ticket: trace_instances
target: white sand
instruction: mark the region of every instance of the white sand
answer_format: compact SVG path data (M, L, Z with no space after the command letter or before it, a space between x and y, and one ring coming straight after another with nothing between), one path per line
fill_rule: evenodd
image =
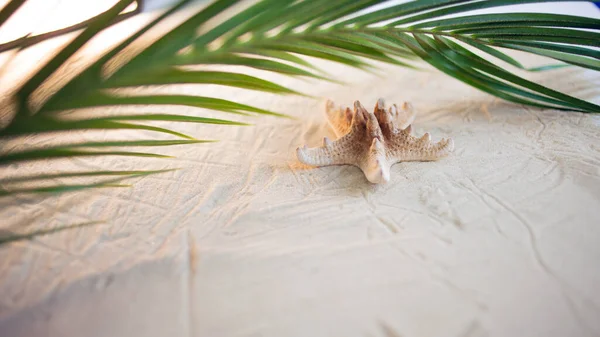
M168 111L249 121L257 126L240 127L164 124L200 138L221 139L220 143L157 149L178 157L174 160L107 158L66 161L55 165L64 169L142 169L179 167L183 170L137 179L133 188L80 192L46 198L28 197L0 200L0 230L9 231L108 218L109 224L64 232L0 248L0 336L144 336L246 336L250 337L457 336L600 336L600 116L533 109L498 101L434 70L416 71L382 65L380 77L319 61L337 79L349 81L347 87L246 71L344 105L358 99L371 108L380 96L390 103L410 100L420 112L413 126L416 134L431 132L434 140L453 136L457 148L451 157L434 163L404 163L393 166L391 183L383 186L370 186L359 169L351 167L305 168L294 159L295 148L306 143L313 146L332 133L325 124L322 101L206 86L180 86L170 92L223 97L296 116L294 121L269 117L247 118L176 106ZM600 76L590 71L565 69L529 76L553 87L600 104ZM548 61L529 57L521 58L528 65L543 64ZM2 175L14 174L14 167L0 171Z

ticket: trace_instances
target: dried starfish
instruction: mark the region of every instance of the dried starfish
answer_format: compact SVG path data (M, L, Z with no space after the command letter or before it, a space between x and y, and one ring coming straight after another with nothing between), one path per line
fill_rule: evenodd
M390 180L390 169L393 164L404 161L431 161L447 156L454 148L453 139L443 139L437 143L432 143L430 133L425 133L420 139L411 135L411 124L415 116L415 112L411 104L404 103L401 110L394 104L386 111L383 99L379 99L373 113L368 112L359 101L354 101L354 112L347 108L336 108L333 102L327 100L326 111L329 122L339 139L333 142L325 136L322 147L314 148L303 147L297 149L297 157L303 163L311 166L350 165L358 166L364 173L367 179L372 183L384 183Z

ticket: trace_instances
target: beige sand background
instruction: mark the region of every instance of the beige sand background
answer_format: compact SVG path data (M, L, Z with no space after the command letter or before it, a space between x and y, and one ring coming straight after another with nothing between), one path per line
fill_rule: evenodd
M0 200L0 230L9 232L106 218L107 224L64 232L0 247L0 337L41 336L238 336L242 337L325 336L432 336L600 336L600 116L568 112L544 111L502 102L425 66L422 72L383 65L375 75L320 61L314 61L347 86L294 79L246 69L238 70L273 80L320 98L286 97L214 86L179 86L162 91L227 98L292 115L296 120L267 117L242 117L183 107L169 107L169 112L225 117L256 124L250 127L163 124L199 138L220 139L218 143L157 149L178 158L162 160L121 158L79 159L59 163L2 168L0 175L12 175L18 170L62 169L124 169L181 168L181 170L135 180L133 188L96 190L49 197L24 196ZM391 183L381 186L370 186L358 168L341 166L312 169L300 165L294 157L295 148L306 143L315 147L324 136L333 137L323 114L325 97L347 106L357 99L370 108L380 96L392 103L412 102L419 112L412 129L419 135L430 131L434 140L452 136L457 147L453 155L436 163L403 163L393 166ZM600 75L585 70L563 69L527 76L549 86L600 104ZM59 43L61 39L27 53L14 65L15 78ZM110 40L121 30L143 21L144 17L112 29L103 39ZM593 5L570 5L573 11L595 16ZM515 54L527 65L547 64L548 60ZM102 139L111 135L84 134L75 136ZM90 54L102 46L102 39L87 49ZM49 140L32 138L31 143ZM122 132L120 138L134 137Z

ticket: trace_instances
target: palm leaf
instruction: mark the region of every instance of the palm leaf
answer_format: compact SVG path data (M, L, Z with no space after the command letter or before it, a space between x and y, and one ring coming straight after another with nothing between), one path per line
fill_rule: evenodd
M27 0L13 0L6 4L5 7L0 10L0 26L6 22L26 1Z
M166 172L174 171L170 169L168 170L142 171L90 171L66 172L54 174L45 174L24 176L13 178L8 178L0 179L0 184L8 184L13 183L26 182L38 180L45 180L65 178L78 177L112 176L129 176L133 177L137 176L141 176ZM154 143L153 146L157 146Z
M0 180L0 185L5 186L0 189L0 196L7 196L19 194L38 193L62 193L94 188L125 187L129 187L130 185L119 184L121 181L132 178L174 171L174 169L168 169L164 170L120 171L93 171L65 172L53 174L42 174L23 176L5 179ZM98 182L69 184L47 184L43 186L25 187L13 185L17 184L28 183L39 181L47 182L65 178L79 178L102 177L105 176L114 176L118 177ZM35 160L35 157L23 158L25 160ZM62 149L56 149L57 153Z
M60 232L66 230L73 229L95 225L101 224L101 221L95 221L91 222L88 222L70 225L58 226L53 228L45 229L40 229L24 233L0 233L0 245L6 244L17 241L24 240L29 240L41 236L54 233Z
M95 92L87 96L79 97L65 101L57 102L58 105L52 106L46 106L46 112L50 112L58 110L110 106L141 105L177 105L201 108L243 115L248 115L248 113L254 113L286 117L285 115L259 108L226 100L209 97L177 95L157 95L135 96L121 96L109 95L99 92Z
M118 93L118 88L187 83L219 85L276 94L305 95L291 88L257 77L231 71L204 69L208 65L241 66L285 75L327 80L325 73L307 61L304 56L319 58L364 70L372 69L371 60L406 67L416 67L418 61L424 61L446 74L487 93L512 102L541 108L585 112L600 112L600 106L533 82L515 74L514 70L540 71L568 65L600 71L600 20L568 15L533 13L471 14L475 10L527 3L550 2L541 0L510 1L506 0L418 0L371 10L375 6L383 4L386 0L261 0L228 17L229 10L239 5L240 0L215 0L154 41L145 44L126 60L120 57L135 43L142 43L146 33L179 10L185 9L190 0L181 1L113 47L59 88L52 88L53 95L40 104L32 104L34 94L89 41L104 30L132 0L121 0L108 11L98 16L69 43L44 64L17 90L13 98L18 104L14 117L0 133L0 139L21 137L51 132L57 137L70 131L130 129L174 136L177 140L149 140L82 142L52 147L23 149L0 154L0 166L22 161L110 155L164 157L151 152L132 152L120 148L131 146L158 146L190 144L204 142L170 128L149 125L156 121L163 121L228 125L236 127L248 124L232 120L169 114L168 106L179 105L247 116L266 115L284 116L276 112L220 98L178 95L126 95ZM42 185L57 178L66 179L110 174L109 170L76 173L58 172L16 178L18 182L38 184L22 192L58 192L116 185L114 183L50 185ZM76 120L63 118L62 111L125 105L152 106L165 112L103 117L92 112ZM528 69L504 50L517 50L554 59L559 63ZM0 12L0 26L25 1L11 0ZM210 19L225 17L209 29L202 30Z

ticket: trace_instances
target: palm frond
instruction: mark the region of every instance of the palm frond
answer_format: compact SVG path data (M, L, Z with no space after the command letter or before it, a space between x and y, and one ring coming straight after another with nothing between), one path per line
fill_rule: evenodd
M95 221L91 222L88 222L76 224L59 226L53 228L47 229L40 229L31 231L24 233L0 233L0 246L6 244L17 241L33 239L33 238L45 235L59 232L67 230L85 227L95 225L102 224L102 221Z
M0 137L20 137L48 132L60 134L76 130L142 130L173 136L179 140L156 140L85 142L42 148L32 148L0 154L0 166L20 161L44 160L80 156L164 156L150 152L123 151L120 147L181 145L203 142L175 130L136 122L170 121L238 126L248 125L235 120L169 114L166 107L176 105L213 110L236 115L284 115L269 110L219 98L184 95L123 95L113 91L120 88L191 83L220 85L277 94L305 95L291 88L253 76L224 70L207 70L206 65L243 66L285 75L327 80L325 73L308 62L303 56L318 58L365 70L372 68L372 61L414 68L418 61L423 61L451 76L478 89L511 102L543 108L585 112L600 112L600 106L538 84L515 74L515 70L541 71L567 65L600 70L600 20L568 15L536 13L475 14L471 11L527 3L541 3L549 1L467 0L421 0L383 7L385 0L262 0L240 9L241 0L215 0L154 41L141 48L129 59L114 66L114 62L134 43L142 42L146 33L177 11L187 7L189 0L181 1L116 45L62 86L53 90L54 94L38 105L32 103L34 93L82 48L113 21L133 0L121 0L112 8L98 17L37 71L15 92L14 99L18 105L14 117L0 133ZM163 109L165 113L147 113L103 117L92 113L75 120L63 118L62 111L128 105L140 105ZM508 48L555 59L558 64L528 69L506 52ZM25 1L13 0L0 11L0 25ZM55 172L31 178L32 183L55 178L63 173ZM65 173L61 178L75 178L107 171ZM197 33L214 17L225 17L202 33Z
M6 196L14 194L49 193L62 193L94 188L128 187L132 185L120 184L122 180L174 171L174 169L167 169L165 170L119 171L104 171L64 172L53 174L42 174L22 176L10 178L4 178L0 180L0 196ZM67 178L76 178L80 179L85 178L105 177L112 176L116 178L84 183L54 184L55 180ZM43 159L62 156L60 148L53 151L42 153L37 152L30 153L33 160L37 159L35 155L42 156ZM44 185L27 186L27 183L37 182L42 180ZM71 153L64 156L74 157ZM150 154L151 158L158 156ZM106 155L116 155L110 153ZM16 161L20 160L17 157Z

